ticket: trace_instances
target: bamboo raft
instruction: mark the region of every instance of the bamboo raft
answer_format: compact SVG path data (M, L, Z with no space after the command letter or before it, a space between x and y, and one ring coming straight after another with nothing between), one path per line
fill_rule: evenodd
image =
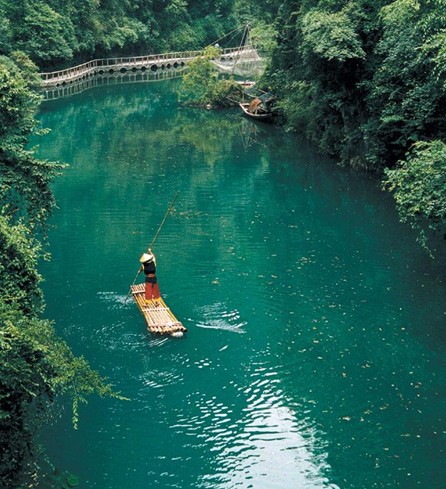
M144 284L131 285L131 291L134 299L138 307L145 318L149 332L159 334L167 334L173 336L180 336L188 330L183 325L174 315L162 298L158 302L157 306L154 301L152 301L146 305L144 294L145 285Z

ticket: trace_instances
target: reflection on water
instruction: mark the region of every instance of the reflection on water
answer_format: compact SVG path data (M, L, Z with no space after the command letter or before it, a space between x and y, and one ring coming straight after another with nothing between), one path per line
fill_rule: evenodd
M178 78L184 75L185 69L181 68L178 69L172 68L163 70L151 71L152 70L140 72L140 70L133 72L119 72L105 73L100 75L96 73L92 73L84 78L56 86L44 87L41 92L45 101L55 100L61 98L67 97L81 93L92 88L133 83L151 82Z
M334 166L296 138L273 127L246 121L237 110L210 111L178 107L172 82L105 87L44 105L41 116L42 124L53 130L41 143L40 156L69 162L70 166L54 185L59 205L50 238L53 261L43 265L49 318L55 319L60 333L78 354L84 355L131 401L93 400L81 410L80 431L71 431L68 410L48 432L49 451L58 466L78 474L88 489L133 487L246 489L333 488L442 488L446 473L439 461L444 454L446 394L444 384L446 338L443 326L446 307L444 258L433 263L415 243L413 234L398 222L391 200L370 177ZM149 336L137 307L124 300L139 264L137 259L153 237L176 190L181 194L156 243L158 274L162 294L176 316L187 324L188 334L176 340Z

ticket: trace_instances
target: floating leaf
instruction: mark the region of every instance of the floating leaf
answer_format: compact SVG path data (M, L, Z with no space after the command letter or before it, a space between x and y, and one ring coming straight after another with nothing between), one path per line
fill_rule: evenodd
M70 488L78 486L80 482L80 480L78 476L72 474L68 474L66 478L67 483Z

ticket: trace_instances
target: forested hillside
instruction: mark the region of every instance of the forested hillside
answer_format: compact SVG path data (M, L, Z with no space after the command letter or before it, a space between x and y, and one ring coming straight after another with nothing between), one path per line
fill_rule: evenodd
M157 53L169 50L198 49L212 43L233 29L249 21L255 38L263 43L265 54L272 53L262 83L275 91L284 114L286 127L301 134L325 153L346 164L368 169L383 175L388 188L394 192L401 217L415 226L428 222L435 230L443 232L446 218L446 84L446 0L351 1L331 0L134 0L0 0L0 202L0 280L2 295L0 302L0 467L1 487L13 487L32 455L33 424L28 421L59 392L70 392L75 405L89 393L112 394L110 389L83 359L74 358L67 346L55 336L51 324L40 319L44 303L39 285L38 262L45 253L45 225L54 203L49 183L61 167L55 163L37 160L27 146L30 135L37 134L34 116L40 102L38 94L38 71L76 64L97 57Z
M274 53L268 79L282 102L288 126L299 132L323 151L344 163L381 173L386 169L387 186L394 191L401 217L415 226L427 219L433 229L444 231L446 211L446 145L445 79L446 43L446 3L442 0L429 0L421 3L416 0L378 1L372 2L360 0L352 2L307 0L303 1L281 1L275 22L278 38L278 45Z
M130 2L119 0L108 0L99 2L98 0L26 0L19 2L8 0L0 0L0 15L4 20L0 29L0 45L4 55L14 49L24 50L41 68L115 54L137 54L158 53L169 50L199 49L214 41L248 19L261 14L261 8L254 3L250 6L236 0L201 1L169 0L138 0Z

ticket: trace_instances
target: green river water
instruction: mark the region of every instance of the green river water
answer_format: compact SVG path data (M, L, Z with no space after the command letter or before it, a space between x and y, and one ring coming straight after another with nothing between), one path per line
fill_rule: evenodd
M393 202L372 177L334 165L298 138L270 125L257 124L243 118L237 109L210 111L179 107L175 95L176 81L97 88L69 98L43 104L39 118L53 132L41 138L38 156L70 163L53 185L59 207L54 213L50 235L52 261L41 266L47 303L45 316L55 320L58 333L68 342L76 354L85 356L129 401L94 398L80 408L79 430L72 430L70 404L61 402L56 418L43 434L51 458L58 468L78 475L84 489L160 488L203 489L292 489L445 488L446 394L446 315L445 256L432 260L415 242L415 235L397 220ZM150 336L136 305L124 299L139 266L138 257L147 248L177 189L180 196L155 245L160 289L167 303L189 331L182 339Z

